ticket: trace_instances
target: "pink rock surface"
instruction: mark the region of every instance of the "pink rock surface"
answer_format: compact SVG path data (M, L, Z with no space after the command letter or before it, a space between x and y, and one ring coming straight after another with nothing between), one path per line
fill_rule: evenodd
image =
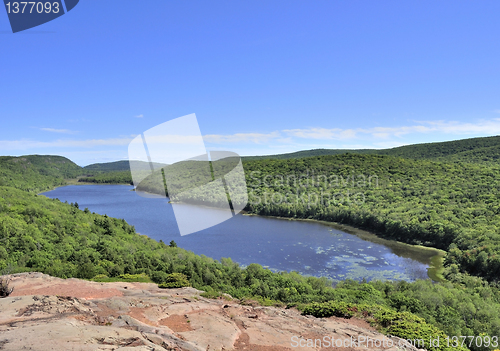
M257 306L244 306L235 301L205 299L200 296L201 291L192 288L170 289L159 289L156 284L140 283L101 283L72 279L65 280L38 273L21 273L12 276L13 295L0 300L0 350L33 350L37 351L60 350L86 350L145 351L183 350L192 351L235 350L239 351L328 350L334 349L323 345L294 347L293 338L317 340L327 336L337 339L367 337L381 340L385 337L362 320L334 318L321 319L301 315L297 310ZM369 349L396 351L398 346ZM349 348L339 348L335 350L367 350L367 347ZM398 338L391 338L396 346ZM417 350L411 347L406 350Z

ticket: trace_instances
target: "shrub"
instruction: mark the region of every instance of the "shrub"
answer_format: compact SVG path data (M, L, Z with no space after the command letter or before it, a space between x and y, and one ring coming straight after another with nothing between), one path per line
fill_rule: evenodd
M452 348L445 342L446 334L437 328L429 324L423 319L409 312L399 312L380 305L369 305L361 304L357 305L343 302L331 301L323 303L312 303L306 306L303 310L303 315L311 315L320 318L334 316L349 318L356 316L370 321L377 325L381 332L396 336L406 340L422 340L429 351L450 351L467 350L466 348L460 347ZM429 345L429 340L438 338L441 342L437 347Z
M351 318L357 312L357 308L355 305L341 301L331 301L323 303L312 303L305 307L303 311L303 315L311 315L320 318L335 316L345 318Z
M166 272L162 271L154 271L151 273L151 277L152 281L158 284L160 284L165 283L168 276L168 275Z
M161 283L157 286L160 288L178 288L191 286L186 276L182 273L171 273L166 276L165 281L164 283Z

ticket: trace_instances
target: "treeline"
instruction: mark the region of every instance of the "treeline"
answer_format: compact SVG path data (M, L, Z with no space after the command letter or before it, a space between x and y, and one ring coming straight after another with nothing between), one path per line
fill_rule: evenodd
M500 168L486 165L415 160L375 155L344 154L339 155L280 160L269 159L244 162L249 201L246 210L254 214L299 218L310 218L347 224L366 229L386 238L412 244L435 247L447 251L446 264L458 266L461 271L496 281L500 278ZM175 183L177 188L190 190L188 202L206 204L217 204L227 200L210 187L194 189L206 180L204 176L198 176L198 170L188 163L182 163ZM130 172L109 172L81 180L105 183L131 183ZM163 176L158 171L156 175L146 177L138 189L154 193L164 192ZM465 149L465 141L460 141Z
M82 177L78 179L79 182L83 182L101 184L129 184L133 185L132 179L130 171L111 171L107 172L94 174L96 175Z
M348 154L300 159L251 161L244 164L249 194L248 211L257 214L287 217L306 218L338 222L364 228L387 238L411 244L425 245L447 250L446 265L456 264L464 272L484 277L491 281L498 281L500 275L500 169L483 165L436 162L423 160L411 160L385 156Z
M446 264L458 266L461 271L486 278L491 281L497 281L500 277L500 168L496 166L423 160L415 160L375 155L344 154L339 155L280 160L268 159L243 162L250 200L245 210L255 214L302 218L311 218L348 224L372 231L383 237L413 244L425 245L447 250ZM205 181L205 177L196 175L197 170L188 163L182 163L178 167L182 168L175 182L176 187L189 190L189 201L202 204L219 203L226 201L220 194L209 187L203 190L195 188ZM31 191L65 183L62 177L45 176L30 169L24 170L18 166L4 184ZM479 148L460 152L479 153L482 149L495 147L498 137L471 139L446 143L437 143L428 155L447 154L446 145L459 145L459 150L465 150L479 145ZM133 184L129 171L100 172L92 176L80 178L81 182ZM164 193L163 175L157 174L145 178L138 189L154 193ZM423 150L420 146L414 145L403 150ZM111 168L124 167L124 162L113 164ZM99 169L107 169L106 165L99 165ZM77 173L77 169L73 167L72 172Z
M333 287L331 282L324 278L307 277L294 273L274 273L254 263L243 269L229 258L219 261L203 256L199 256L177 247L173 242L168 245L137 234L134 228L121 219L117 219L93 213L86 209L79 209L77 204L69 204L7 187L0 187L0 270L8 269L13 272L26 271L38 271L63 278L74 277L86 279L144 274L159 283L164 283L165 275L175 273L184 274L192 286L214 295L226 292L236 298L256 299L264 304L280 303L302 309L310 303L331 301L378 306L397 312L407 312L425 319L426 323L450 335L478 335L484 333L491 336L500 334L500 289L478 278L471 277L448 268L446 275L449 282L442 284L434 284L430 281L406 282L366 282L344 281ZM421 329L421 323L414 323L413 328L405 331ZM401 315L394 314L395 323ZM401 331L400 337L409 336Z

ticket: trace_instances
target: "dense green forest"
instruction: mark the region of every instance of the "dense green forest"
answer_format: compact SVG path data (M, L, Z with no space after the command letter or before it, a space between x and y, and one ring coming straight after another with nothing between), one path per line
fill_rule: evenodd
M246 210L257 214L287 217L310 218L343 223L367 229L387 238L407 243L430 246L447 250L446 264L496 282L500 277L500 172L498 168L475 164L464 164L405 159L386 156L348 154L298 159L253 161L244 163L249 191L249 203Z
M267 159L244 162L249 198L246 210L256 214L318 219L343 223L371 230L381 236L412 244L420 244L447 250L446 265L456 265L458 270L496 281L500 278L500 245L498 240L500 211L500 172L498 167L472 163L416 160L374 155L344 154L340 155L281 160ZM5 157L0 159L1 183L5 185L32 192L39 192L65 183L65 178L80 176L89 170L84 170L66 158L53 156L28 156L19 158ZM87 182L131 184L130 171L115 171L107 172L100 170L91 175L79 179ZM464 147L474 141L480 151L497 138L482 138L457 141ZM196 193L198 202L208 203L215 198L212 193ZM158 181L149 183L147 178L141 190L155 192ZM123 161L112 165L111 169L124 166ZM466 152L473 153L478 151L474 149ZM104 164L100 169L108 169Z
M88 165L82 168L87 172L93 174L96 172L103 172L126 171L130 171L130 162L127 160L123 160L121 161L112 162L106 163L100 163ZM146 170L150 169L150 164L146 162L140 161L132 161L132 166L133 164L134 169L141 169ZM165 165L161 164L153 162L153 168L159 168Z
M60 156L49 156L31 155L29 156L16 157L4 156L0 157L0 186L9 186L26 191L35 193L66 184L65 178L75 178L83 173L81 167L77 165L68 159Z
M354 315L372 321L386 332L404 337L435 334L441 330L448 335L500 336L500 231L500 168L494 163L497 147L491 137L487 140L477 143L472 139L460 142L463 147L456 152L429 151L430 157L413 156L422 151L408 149L404 154L408 157L353 153L288 159L261 159L244 161L249 200L246 210L255 214L334 221L367 229L384 237L404 242L441 248L447 251L444 284L429 281L405 282L365 282L343 281L332 288L332 283L325 279L301 276L295 273L273 273L255 264L243 269L229 259L217 261L136 234L134 228L122 220L96 214L78 208L78 204L66 204L34 194L66 183L66 179L74 178L99 183L131 183L130 170L120 170L124 163L109 167L102 165L93 170L82 168L64 157L51 156L0 157L0 269L15 271L35 270L61 277L124 279L124 274L145 274L158 283L168 287L182 280L171 282L173 272L184 275L188 284L206 291L209 297L225 292L236 298L251 298L266 304L279 303L297 307L312 315ZM203 201L210 201L210 193L194 193ZM493 344L488 349L500 349ZM486 349L472 346L473 350Z
M115 277L125 274L146 274L159 284L166 282L170 273L183 273L192 286L207 291L209 296L216 296L221 292L228 293L238 299L255 299L265 304L276 302L306 310L310 303L344 302L361 309L369 305L371 313L364 316L393 334L407 337L418 335L427 337L441 330L450 335L500 335L500 289L480 279L455 272L450 268L446 274L449 282L434 285L431 281L405 282L366 282L345 281L334 286L326 279L300 276L296 273L274 273L256 264L243 268L229 258L218 261L186 251L172 244L168 245L137 234L134 229L123 220L109 217L78 208L78 204L69 204L35 195L9 187L0 187L0 269L10 268L13 272L30 270L39 271L59 277L76 277L87 279L106 276ZM404 332L396 330L404 324ZM425 323L417 319L417 317L425 319Z
M309 218L342 223L366 229L384 237L407 243L434 247L448 251L446 263L464 272L483 277L491 281L499 281L500 272L500 168L482 164L428 161L373 155L344 154L340 155L281 160L267 159L244 162L249 199L246 211L257 214L298 218ZM109 172L90 179L97 182L124 183L131 181L129 172ZM195 193L197 202L207 204L222 200L207 188L205 192ZM162 183L146 180L141 190L152 192L164 191L154 186ZM181 173L189 175L190 168ZM186 175L185 180L193 178Z
M78 178L79 182L89 183L104 184L133 184L131 175L130 171L109 171L105 172L100 172L93 175Z

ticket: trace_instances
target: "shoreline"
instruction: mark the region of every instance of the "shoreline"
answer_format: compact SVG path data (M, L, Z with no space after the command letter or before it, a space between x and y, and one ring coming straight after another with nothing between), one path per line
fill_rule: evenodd
M427 272L428 278L436 282L443 282L447 280L442 276L444 269L444 259L446 251L431 247L419 245L413 245L393 240L383 238L372 232L349 225L321 220L314 219L273 216L259 215L245 211L240 212L245 216L255 216L272 219L300 221L320 224L331 227L335 229L358 237L363 240L386 246L395 254L401 257L410 258L423 264L428 265ZM66 179L67 184L54 187L53 189L42 191L46 192L54 190L60 187L71 185L121 185L134 186L127 183L123 184L119 183L102 183L82 182L74 181L77 179ZM412 256L407 254L408 250L419 254L423 254L423 259L419 260ZM143 191L139 191L147 194L162 197L160 195ZM129 191L136 191L135 187Z

